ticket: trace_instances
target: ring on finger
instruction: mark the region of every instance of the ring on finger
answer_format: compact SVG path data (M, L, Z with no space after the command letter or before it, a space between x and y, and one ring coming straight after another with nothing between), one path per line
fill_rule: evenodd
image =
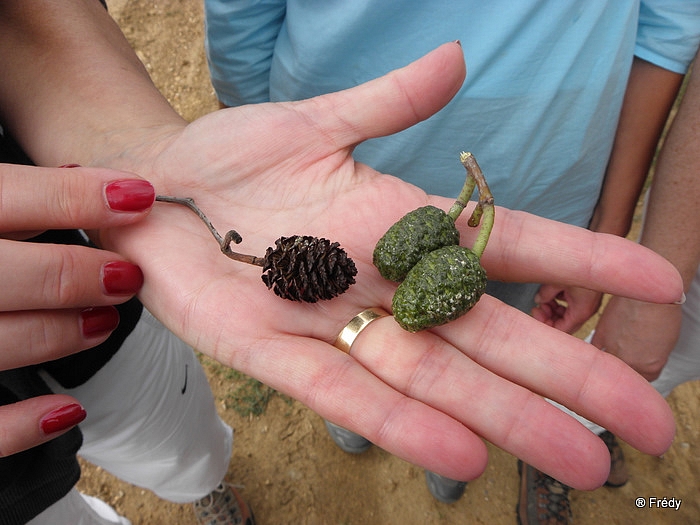
M378 307L372 307L361 312L351 319L349 323L341 330L334 343L335 347L344 352L349 354L353 343L359 334L372 322L383 317L391 315L384 310Z

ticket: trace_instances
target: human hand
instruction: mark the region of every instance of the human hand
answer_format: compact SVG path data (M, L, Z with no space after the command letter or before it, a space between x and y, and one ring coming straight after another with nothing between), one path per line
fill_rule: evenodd
M221 232L234 227L244 238L237 250L261 256L277 237L298 234L322 236L340 242L358 266L357 283L335 300L311 304L283 301L267 290L260 279L260 269L224 258L198 218L181 207L161 203L141 225L100 233L101 241L139 263L147 278L139 297L162 322L197 349L305 403L322 416L364 436L395 455L451 478L472 479L484 471L487 455L481 436L572 486L592 489L606 480L610 456L601 441L540 397L545 395L606 426L638 449L657 455L667 448L673 436L673 419L667 404L644 380L617 359L486 296L464 318L429 331L410 335L388 317L376 320L359 335L348 356L332 346L340 330L357 313L373 305L389 309L395 285L382 279L372 264L372 247L389 226L407 211L429 203L447 209L453 200L427 196L415 187L354 162L352 146L368 138L396 132L434 114L458 91L465 74L461 48L449 43L406 68L356 88L302 102L248 106L212 113L161 140L120 155L106 156L93 162L137 171L154 182L159 193L194 198ZM633 243L499 208L491 239L482 260L491 278L581 286L663 303L671 303L682 295L679 273L662 258ZM458 223L466 246L474 236L464 220ZM464 176L455 151L455 176Z
M149 183L132 175L104 169L82 168L69 170L0 164L0 264L5 276L0 293L0 370L7 370L51 360L95 346L104 341L118 324L119 316L113 305L126 301L140 289L143 279L140 269L117 254L88 247L21 242L15 239L26 238L46 229L117 227L143 219L150 210L155 193ZM66 431L86 415L75 399L64 395L37 397L0 408L0 455L8 455L33 447Z
M591 342L595 346L621 359L649 381L655 380L661 372L678 339L682 320L682 309L680 305L661 305L637 301L619 297L612 297L606 306L598 322Z
M564 332L575 333L589 319L598 311L602 300L602 293L598 291L584 288L546 284L541 286L535 298L536 306L532 309L531 314L537 320Z

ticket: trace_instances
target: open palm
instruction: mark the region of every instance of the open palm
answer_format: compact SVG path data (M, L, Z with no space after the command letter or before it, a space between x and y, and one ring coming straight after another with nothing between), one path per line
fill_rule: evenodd
M380 235L404 213L429 202L446 209L452 201L430 196L396 178L379 174L352 159L352 146L367 138L396 132L432 115L450 100L463 81L464 65L460 46L449 43L406 68L354 89L302 102L251 106L215 112L133 153L128 167L153 181L158 193L193 198L221 232L235 228L244 238L235 250L261 256L278 237L296 234L321 236L341 243L358 267L357 283L337 299L311 304L282 300L264 287L260 268L233 261L222 255L205 226L188 209L160 202L144 223L101 233L104 244L140 264L146 279L140 296L148 308L172 330L202 352L300 400L326 418L356 432L405 459L452 478L469 480L483 472L487 456L481 436L577 489L598 487L606 478L610 459L604 444L541 397L547 396L606 426L642 451L659 454L670 444L674 427L668 406L644 380L618 360L486 296L464 318L426 333L408 334L389 317L376 320L358 338L349 356L331 346L337 334L354 315L371 306L390 308L394 285L382 279L372 265L372 250ZM681 296L681 280L672 266L635 244L498 208L495 229L482 261L491 278L579 285L656 302L671 302ZM468 245L473 234L461 220L462 242ZM455 177L465 176L455 151Z

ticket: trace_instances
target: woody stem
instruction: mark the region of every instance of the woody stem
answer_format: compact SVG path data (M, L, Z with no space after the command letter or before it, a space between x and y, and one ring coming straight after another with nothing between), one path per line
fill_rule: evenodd
M188 208L196 214L207 227L218 243L222 252L231 259L249 264L260 266L264 266L264 258L238 253L233 251L230 246L232 242L237 244L241 242L242 238L238 232L234 230L230 230L222 237L208 218L195 203L193 198L182 198L169 196L157 195L155 200L161 202L179 204Z
M477 238L471 250L480 258L488 242L489 237L493 227L495 212L494 199L482 171L473 155L467 152L460 153L460 161L466 169L470 179L474 181L479 193L479 200L468 222L469 226L474 227L481 225Z

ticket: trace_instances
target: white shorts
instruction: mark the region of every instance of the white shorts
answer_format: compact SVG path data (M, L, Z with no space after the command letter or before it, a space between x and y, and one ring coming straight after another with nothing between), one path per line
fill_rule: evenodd
M132 525L129 520L117 514L115 510L107 504L99 499L81 494L74 487L66 496L27 523L27 525L113 525Z
M233 440L233 430L219 418L206 375L193 350L174 335L144 309L139 323L110 361L83 385L73 389L64 389L46 373L42 375L53 391L74 396L86 409L87 417L80 425L85 441L78 454L127 482L151 490L160 497L178 503L192 502L210 493L223 479L229 465ZM70 505L75 508L79 503L74 497ZM61 523L49 520L31 523Z

